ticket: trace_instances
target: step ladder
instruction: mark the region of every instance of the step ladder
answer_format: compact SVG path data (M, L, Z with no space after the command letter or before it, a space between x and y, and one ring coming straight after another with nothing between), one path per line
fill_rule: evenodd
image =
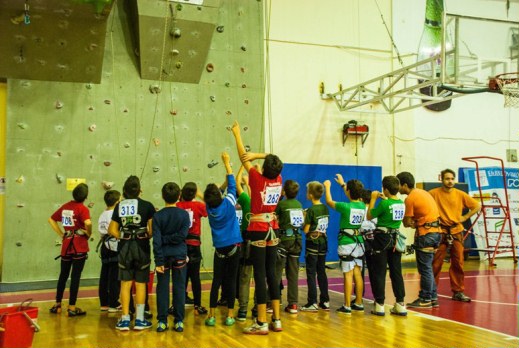
M467 249L486 253L490 266L496 266L495 261L496 256L503 253L512 253L513 263L518 262L516 253L514 235L511 220L505 169L503 161L499 158L484 156L479 156L475 157L466 157L461 159L475 164L476 176L476 181L479 193L473 197L480 200L481 209L472 223L464 237L465 240L471 232L477 237L482 237L474 233L474 227L481 218L483 222L485 248L473 248ZM498 197L490 197L483 193L479 172L480 168L479 161L486 160L497 161L500 165L496 167L501 168L505 200L502 200ZM500 245L504 235L510 237L510 245Z

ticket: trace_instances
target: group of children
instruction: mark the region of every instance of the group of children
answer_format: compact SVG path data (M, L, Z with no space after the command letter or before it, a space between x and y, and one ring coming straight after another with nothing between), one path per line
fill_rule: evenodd
M145 314L151 257L150 237L152 242L156 276L157 332L168 330L168 314L174 315L174 331L183 332L184 309L187 299L187 280L191 279L195 312L207 315L205 326L216 326L216 311L220 286L227 308L224 325L230 326L247 318L251 276L255 279L254 321L243 333L265 335L272 331L282 331L280 316L280 285L284 268L288 284L286 312L291 314L331 309L325 263L328 246L329 207L340 213L340 230L338 234L338 253L344 278L344 303L336 311L349 314L353 310L363 311L363 270L366 259L375 300L374 315L384 315L386 267L388 263L397 303L391 310L391 314L406 315L400 253L395 247L399 227L404 216L404 203L396 197L400 185L396 176L385 177L382 183L383 192L367 192L359 180L345 181L339 173L333 180L343 189L350 202L335 202L331 194L331 181L307 183L307 199L313 204L305 211L298 199L299 183L287 179L282 186L281 172L283 165L276 155L246 152L241 137L239 124L235 121L232 130L242 165L235 180L227 152L221 155L226 171L226 183L221 187L209 183L202 196L194 183L188 183L181 189L176 183L168 182L162 187L163 208L157 211L153 204L140 198L140 180L131 175L124 184L122 201L119 192L112 190L105 193L106 209L99 218L102 266L99 290L101 309L111 312L123 311L115 329L125 331L130 329L131 288L135 285L135 330L149 329L152 325ZM88 187L81 183L73 191L74 200L59 208L49 219L51 226L64 240L61 255L61 268L55 304L51 309L52 314L60 312L63 291L71 269L72 275L68 316L87 314L75 305L81 272L87 255L91 224L88 209L83 204L88 194ZM213 278L208 312L201 304L200 266L201 258L201 217L208 217L214 249ZM305 261L308 289L307 303L298 308L298 274L303 232L306 236ZM173 305L169 307L170 276L173 281ZM367 219L376 221L376 226L365 228ZM352 283L355 282L355 301L351 303ZM236 297L239 306L236 318L233 310ZM258 159L264 159L262 167L251 163ZM267 311L272 313L271 322L267 321ZM317 298L317 284L320 290L319 302ZM203 198L203 202L195 200L196 196ZM57 223L61 221L65 234ZM324 194L326 205L321 202ZM376 207L375 201L382 198Z

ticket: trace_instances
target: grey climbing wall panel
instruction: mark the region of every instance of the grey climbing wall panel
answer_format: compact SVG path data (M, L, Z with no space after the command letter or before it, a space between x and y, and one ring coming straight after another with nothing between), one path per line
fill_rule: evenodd
M108 21L111 31L107 33L101 84L52 82L8 79L7 169L4 259L2 282L16 282L57 279L59 262L52 259L59 254L58 238L46 222L50 214L63 203L71 199L71 192L65 189L68 178L84 178L91 189L86 204L90 206L94 230L90 256L84 272L84 278L98 277L100 262L94 250L98 240L97 219L104 208L103 197L106 186L113 182L113 188L120 190L125 179L132 173L141 177L144 197L158 207L163 207L160 191L164 182L175 181L181 185L188 181L195 181L203 190L209 182L222 183L225 173L220 159L221 151L229 151L236 171L239 167L233 138L228 129L236 118L240 122L245 143L255 151L263 151L263 58L262 1L225 0L221 2L216 19L220 32L215 29L199 84L141 79L130 38L129 13L120 2L114 9ZM203 222L203 250L205 267L212 267L212 248L209 225ZM215 166L207 166L212 162L220 162ZM23 259L24 271L19 271Z

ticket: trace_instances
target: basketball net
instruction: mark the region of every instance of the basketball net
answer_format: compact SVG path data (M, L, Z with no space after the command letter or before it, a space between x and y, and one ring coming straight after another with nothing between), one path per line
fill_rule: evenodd
M514 108L519 108L519 79L507 79L497 78L496 81L504 97L505 102L503 107Z

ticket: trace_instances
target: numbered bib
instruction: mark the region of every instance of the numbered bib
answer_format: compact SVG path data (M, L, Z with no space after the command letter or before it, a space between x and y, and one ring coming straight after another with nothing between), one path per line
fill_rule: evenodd
M317 222L317 226L316 231L324 233L326 233L328 226L328 218L327 216L325 217L320 217Z
M365 210L363 209L351 209L350 214L350 219L349 223L352 225L361 225L362 221L364 220Z
M138 216L137 215L138 209L138 200L136 199L128 199L121 201L119 207L119 215L121 218Z
M74 211L70 210L63 210L62 213L62 223L63 227L73 227L75 226L74 221Z
M296 210L290 210L290 222L293 227L300 227L302 226L304 221L303 213L304 212L300 209Z
M394 204L390 207L392 207L392 217L394 221L399 221L403 220L405 213L405 205L403 204Z
M239 210L236 210L236 215L238 222L241 226L242 223L243 217L243 212L240 208Z
M190 225L189 228L192 228L193 224L194 216L194 214L192 210L187 210L189 217L190 221Z
M263 200L263 205L268 206L277 205L278 202L281 195L282 187L280 186L268 186L265 188Z

